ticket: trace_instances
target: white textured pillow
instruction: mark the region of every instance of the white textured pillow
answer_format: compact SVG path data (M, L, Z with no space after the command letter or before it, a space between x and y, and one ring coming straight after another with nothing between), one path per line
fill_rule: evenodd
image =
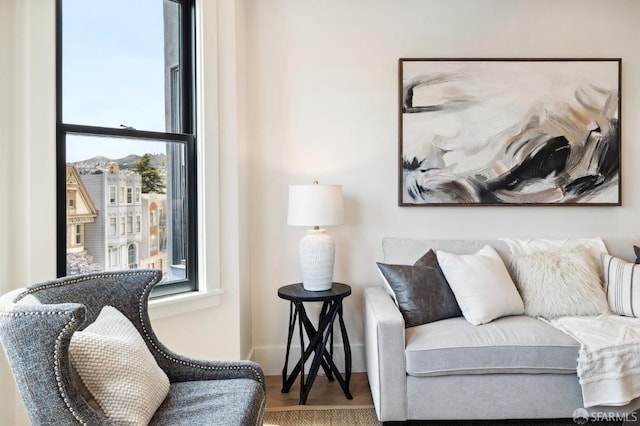
M607 303L600 279L599 266L586 248L575 247L571 250L561 249L538 251L532 251L526 254L519 254L512 257L512 264L518 288L524 302L526 315L551 319L563 316L592 316L608 312Z
M619 315L638 318L640 315L640 265L627 262L604 253L602 260L605 282L605 288L608 305L611 311Z
M461 255L440 251L436 252L439 264L454 294L462 312L466 320L474 325L484 324L502 316L519 315L524 312L523 302L501 258L491 246L485 246L478 253L469 255Z
M110 306L105 306L94 322L81 331L74 333L70 345L70 353L72 364L85 385L107 417L117 424L132 425L147 425L157 409L166 397L169 390L169 381L165 373L159 367L136 328L121 312Z

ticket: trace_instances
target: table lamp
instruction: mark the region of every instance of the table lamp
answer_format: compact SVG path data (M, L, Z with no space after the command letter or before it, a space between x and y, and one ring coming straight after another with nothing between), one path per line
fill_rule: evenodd
M332 239L321 226L329 226L342 224L344 215L342 189L341 185L321 185L316 181L311 185L292 185L289 189L288 218L288 225L297 226L312 226L300 242L299 249L299 257L302 275L303 289L310 291L323 291L331 289L335 257L335 246Z

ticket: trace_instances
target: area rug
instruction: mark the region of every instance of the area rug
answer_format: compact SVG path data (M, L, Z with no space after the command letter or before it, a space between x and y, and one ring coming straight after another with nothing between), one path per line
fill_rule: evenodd
M337 409L317 409L266 411L262 425L267 426L352 426L376 426L380 425L377 419L374 408L341 408Z

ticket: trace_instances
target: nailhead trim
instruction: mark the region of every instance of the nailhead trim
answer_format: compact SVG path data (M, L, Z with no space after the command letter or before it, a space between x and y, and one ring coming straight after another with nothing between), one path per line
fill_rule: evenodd
M67 311L40 311L38 312L0 312L0 316L11 317L17 317L35 315L62 315L70 313Z
M145 275L149 273L147 272L134 271L136 272L128 272L110 273L112 274L104 273L88 275L83 276L76 279L69 279L62 282L57 282L53 283L43 286L28 290L22 293L16 298L15 302L16 302L30 294L38 293L38 291L74 284L96 278L107 278L127 276Z
M55 342L54 359L54 369L59 391L62 398L65 404L71 413L78 422L83 425L87 424L80 418L71 405L68 399L68 397L64 389L61 378L61 374L59 362L59 354L61 351L62 338L64 334L66 334L67 330L73 326L77 321L76 317L72 317L70 321L66 325L59 334Z

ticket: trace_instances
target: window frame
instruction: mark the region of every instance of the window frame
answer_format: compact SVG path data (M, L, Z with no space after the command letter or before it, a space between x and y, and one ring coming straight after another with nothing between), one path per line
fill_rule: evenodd
M182 96L179 114L182 133L178 133L138 130L131 128L114 128L98 126L72 124L63 122L63 0L56 0L56 173L56 264L58 277L66 276L67 260L67 213L66 180L66 136L71 135L103 136L127 139L162 141L183 145L186 158L185 182L186 186L185 197L186 220L188 227L185 238L187 247L186 278L156 285L151 294L152 298L187 292L198 291L198 223L197 180L196 89L196 0L171 0L182 5L180 16L181 39L180 43L180 88Z

